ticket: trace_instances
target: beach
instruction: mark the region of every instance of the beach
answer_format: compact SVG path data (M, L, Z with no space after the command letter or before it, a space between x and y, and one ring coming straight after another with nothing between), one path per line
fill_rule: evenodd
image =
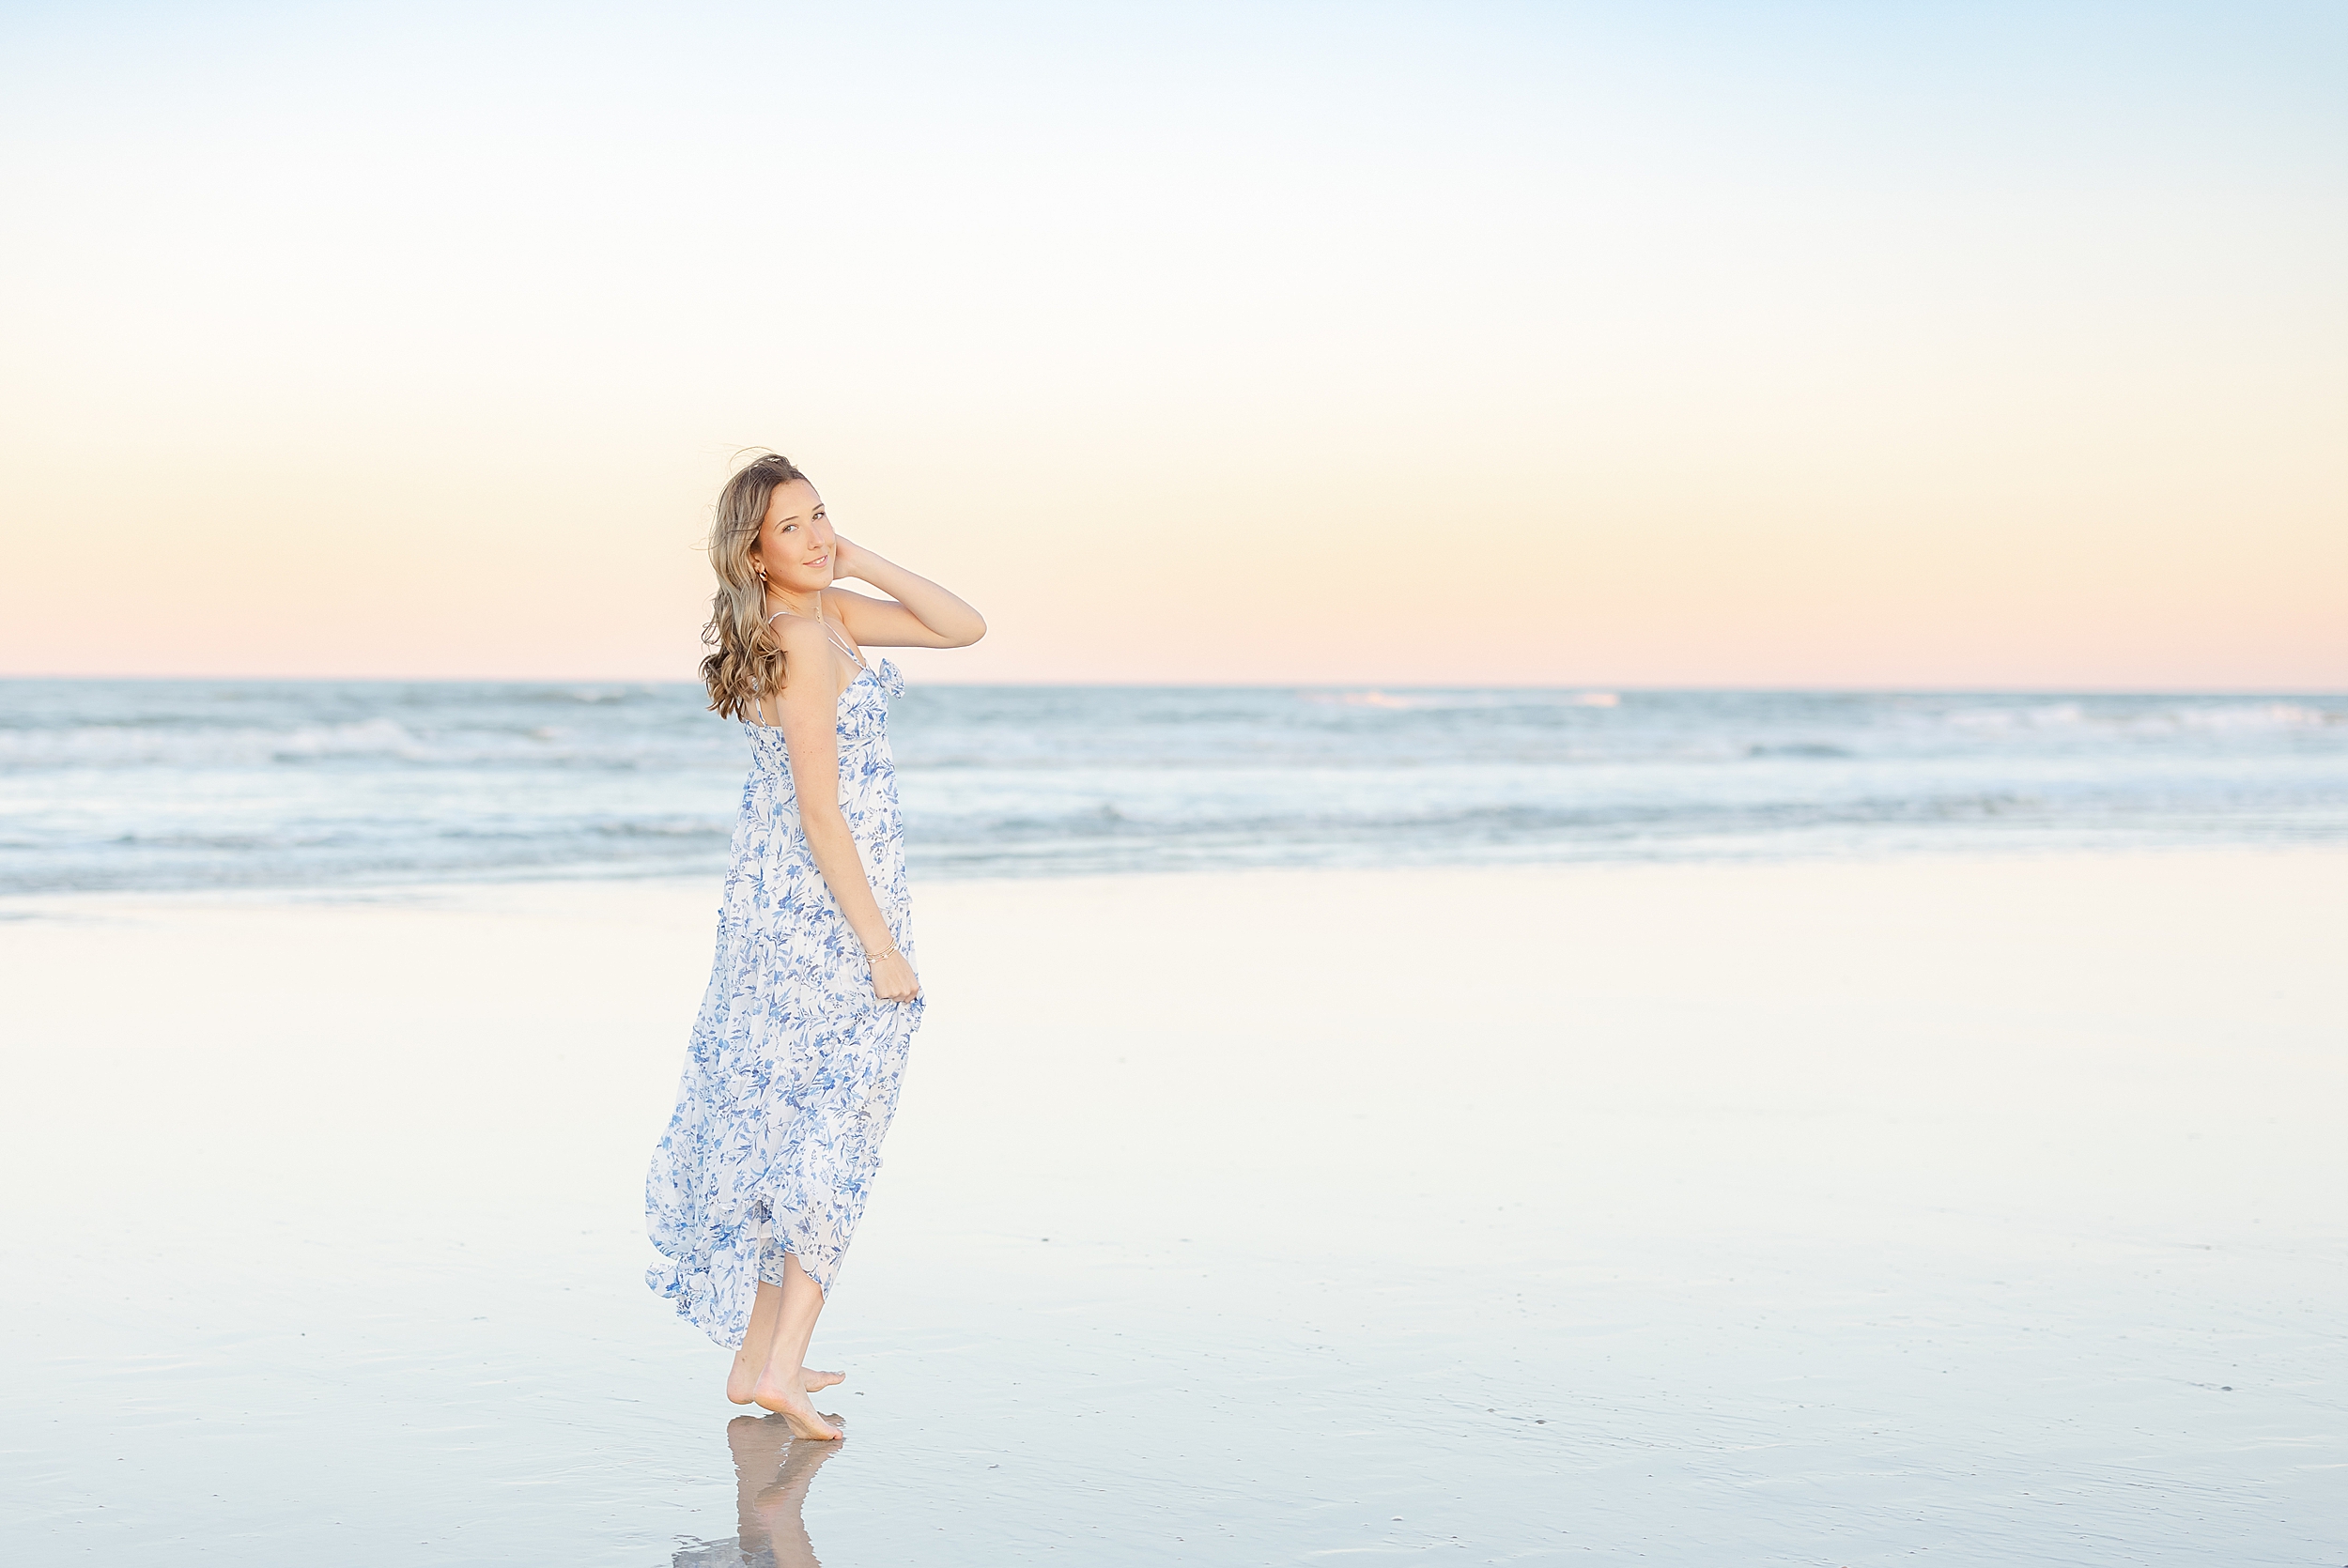
M1685 1568L2348 1568L2348 6L12 6L0 12L0 1568L131 1560L247 1568L1359 1568L1407 1561ZM845 1436L725 1401L735 1311L749 1272L776 1276L737 1380L784 1404L813 1296L826 1293L799 1381Z
M705 976L716 888L708 877L20 898L8 900L7 1309L18 1372L6 1431L7 1555L39 1562L143 1552L251 1563L734 1563L801 1527L824 1563L1446 1560L2308 1564L2340 1560L2348 1532L2348 1238L2339 1125L2348 1106L2348 851L2305 845L1706 863L1237 870L922 883L916 912L929 1010L871 1209L819 1327L812 1361L843 1369L847 1442L768 1493L780 1448L720 1397L724 1356L645 1291L641 1184Z

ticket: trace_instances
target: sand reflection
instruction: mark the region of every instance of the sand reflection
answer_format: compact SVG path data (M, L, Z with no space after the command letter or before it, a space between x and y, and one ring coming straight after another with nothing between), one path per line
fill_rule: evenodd
M794 1440L782 1417L743 1417L731 1421L726 1434L737 1477L738 1536L733 1541L700 1543L682 1547L672 1556L672 1568L818 1568L819 1562L802 1520L803 1504L814 1471L844 1446L844 1442ZM843 1418L831 1418L844 1427Z

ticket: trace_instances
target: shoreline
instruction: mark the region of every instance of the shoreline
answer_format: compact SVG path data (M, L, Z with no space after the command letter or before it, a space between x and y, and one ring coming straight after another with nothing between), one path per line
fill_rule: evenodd
M1992 865L2161 861L2195 858L2348 858L2348 836L2277 842L2248 839L2161 840L2109 845L1982 843L1803 852L1775 849L1741 853L1614 855L1360 863L1174 866L1145 869L913 876L917 903L925 890L963 889L1233 878L1297 879L1362 877L1541 876L1655 871L1753 870L1972 864ZM18 892L0 890L0 922L61 918L85 907L154 905L160 909L303 906L369 908L457 908L473 900L540 890L636 888L670 893L720 885L726 868L721 861L703 870L631 872L592 869L518 876L506 871L476 877L190 887L109 888Z

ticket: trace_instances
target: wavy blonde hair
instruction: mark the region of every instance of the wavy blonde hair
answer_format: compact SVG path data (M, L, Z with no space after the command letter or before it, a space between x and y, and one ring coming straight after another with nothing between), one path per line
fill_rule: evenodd
M765 591L751 556L774 489L806 477L788 458L769 452L761 453L726 481L713 511L707 553L718 583L702 641L713 651L701 662L700 671L709 695L709 709L728 717L746 719L756 717L758 693L779 691L784 683L783 654L765 616Z

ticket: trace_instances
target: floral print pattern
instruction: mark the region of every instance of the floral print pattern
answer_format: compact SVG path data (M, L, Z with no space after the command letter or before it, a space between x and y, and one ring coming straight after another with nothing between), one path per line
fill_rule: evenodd
M884 1003L874 995L862 945L838 909L803 835L780 729L745 723L753 753L725 879L712 974L689 1042L673 1115L653 1156L646 1184L647 1229L663 1260L647 1270L647 1284L721 1345L739 1345L759 1281L780 1284L786 1252L828 1293L865 1204L924 1002ZM913 960L901 810L887 731L887 699L903 694L903 676L888 659L859 673L839 700L839 798L878 902L900 951Z

